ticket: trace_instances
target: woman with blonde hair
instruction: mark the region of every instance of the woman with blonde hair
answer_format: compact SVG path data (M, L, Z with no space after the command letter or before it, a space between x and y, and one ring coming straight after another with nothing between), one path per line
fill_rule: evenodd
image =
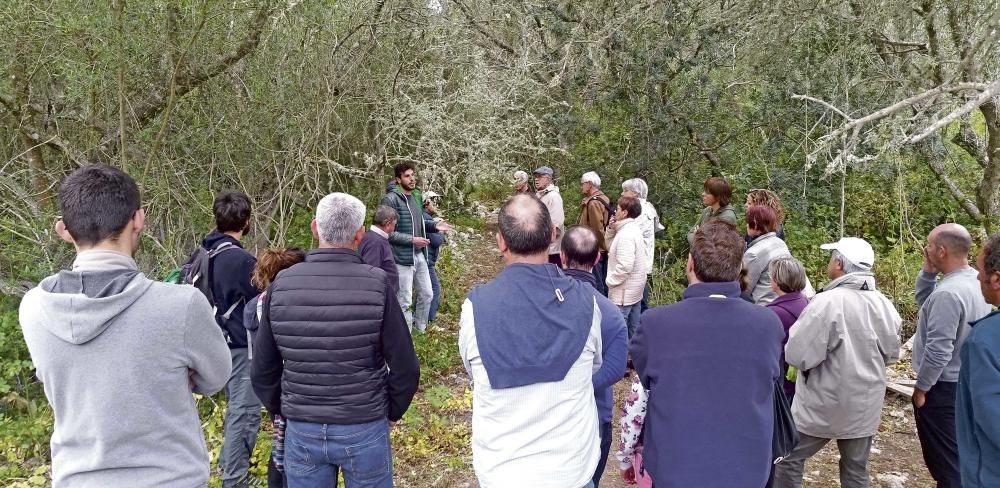
M751 189L747 194L745 205L745 209L748 210L754 206L763 206L771 208L774 212L776 217L776 227L775 234L780 240L785 240L783 225L786 215L783 204L779 196L771 190L765 189ZM748 243L753 239L746 235L745 238Z

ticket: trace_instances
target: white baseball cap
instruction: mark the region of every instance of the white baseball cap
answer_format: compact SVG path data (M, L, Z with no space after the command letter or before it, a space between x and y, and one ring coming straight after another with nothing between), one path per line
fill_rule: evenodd
M834 243L822 244L820 248L826 250L836 250L848 260L852 263L869 269L873 266L875 259L875 254L871 245L866 241L862 239L854 237L845 237Z
M424 194L425 197L429 198L433 198L440 197L440 194L437 193L432 191L426 191Z

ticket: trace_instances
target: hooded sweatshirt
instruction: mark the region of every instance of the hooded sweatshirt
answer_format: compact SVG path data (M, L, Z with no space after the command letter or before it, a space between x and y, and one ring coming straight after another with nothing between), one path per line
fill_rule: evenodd
M196 288L151 281L139 272L130 256L110 251L84 251L75 259L72 271L63 271L47 278L25 295L20 306L20 323L33 362L56 419L51 444L53 486L57 487L168 486L191 487L206 485L209 477L209 460L192 391L207 396L223 388L230 374L231 360L226 344L205 297Z

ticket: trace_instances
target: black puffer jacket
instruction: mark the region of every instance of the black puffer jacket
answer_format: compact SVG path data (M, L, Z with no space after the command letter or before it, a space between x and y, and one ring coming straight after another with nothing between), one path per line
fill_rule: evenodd
M256 393L271 413L279 413L292 420L315 423L352 424L369 422L388 417L391 421L399 420L408 407L419 383L419 366L406 323L395 296L387 288L384 271L364 263L354 251L347 249L318 249L310 252L305 261L280 272L265 295L264 313L255 339L252 366L252 381Z

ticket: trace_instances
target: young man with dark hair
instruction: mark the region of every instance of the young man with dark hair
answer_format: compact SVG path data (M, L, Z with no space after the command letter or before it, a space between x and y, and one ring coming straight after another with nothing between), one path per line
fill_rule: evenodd
M135 180L111 166L95 165L78 169L64 180L58 192L62 217L56 224L57 235L74 245L77 253L71 269L50 276L25 295L20 305L20 322L36 371L57 419L51 441L53 486L205 486L209 479L209 458L192 392L210 396L223 387L231 369L223 336L203 295L195 288L152 281L139 271L133 257L146 221Z
M389 234L388 240L393 246L393 253L399 277L397 299L404 312L408 325L422 333L426 327L433 293L428 264L428 233L449 231L451 227L444 222L426 224L423 215L423 204L421 191L416 188L417 182L414 166L407 161L394 166L395 184L383 198L380 204L392 208L399 214L395 231Z
M240 192L226 191L218 195L212 205L216 228L203 239L202 247L208 251L225 248L226 250L214 256L209 263L209 273L218 322L227 338L232 360L232 374L226 386L227 406L225 417L223 445L218 459L223 471L223 487L245 486L250 480L249 467L260 423L260 402L255 395L250 382L249 335L243 324L245 304L260 292L250 282L256 263L255 257L243 249L240 240L249 229L252 207L248 196Z
M645 419L643 465L657 486L715 488L764 486L769 477L773 431L775 381L779 376L780 349L784 334L781 322L771 311L740 299L739 278L744 241L733 225L725 222L710 222L696 230L686 268L689 285L681 302L646 310L630 346L631 357L644 388L649 392L648 412Z
M557 233L545 205L536 197L522 194L510 197L500 210L496 240L507 265L493 280L472 290L463 304L460 319L459 350L465 366L473 380L473 465L481 486L543 486L590 487L601 452L592 375L601 368L601 316L594 289L564 275L548 261L548 250ZM520 313L511 313L511 304L517 304Z
M376 208L371 227L365 234L358 247L358 253L367 264L381 269L385 272L387 284L394 295L398 293L399 283L399 277L393 254L393 249L388 239L390 235L394 232L399 218L397 212L391 207L381 205Z
M955 417L961 478L963 488L986 488L1000 486L1000 311L994 311L985 317L973 323L960 352L961 364L957 388ZM978 279L983 297L993 306L1000 306L1000 234L995 234L986 241L976 259Z
M599 486L600 480L604 472L612 441L613 385L622 378L626 365L627 343L627 332L625 320L616 305L600 293L594 293L601 314L602 364L600 370L594 373L592 378L600 425L599 433L600 437L601 457L592 479L595 488ZM575 225L567 228L562 240L561 255L563 271L568 276L596 288L596 275L593 271L595 265L601 258L599 243L600 239L591 228L581 225Z

